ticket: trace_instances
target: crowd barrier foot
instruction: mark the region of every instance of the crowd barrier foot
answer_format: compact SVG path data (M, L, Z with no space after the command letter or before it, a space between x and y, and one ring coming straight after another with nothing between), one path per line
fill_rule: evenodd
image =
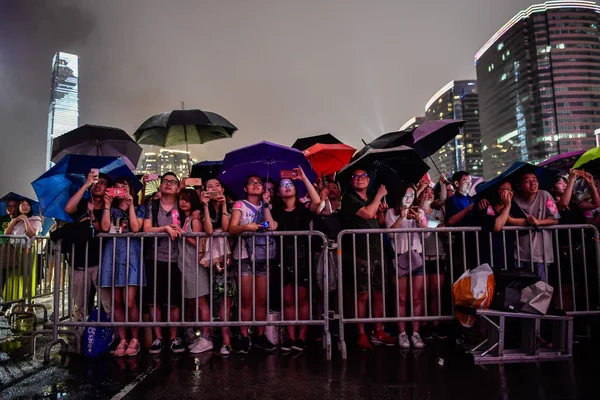
M477 315L483 318L487 324L488 338L471 350L475 365L534 362L568 360L572 359L573 347L573 318L568 316L560 316L538 315L522 313L515 313L491 310L477 310ZM506 332L507 320L515 320L520 326L520 335L519 348L506 348ZM552 326L552 348L546 348L542 346L541 325L542 321Z
M61 346L61 350L64 352L68 351L68 345L63 339L59 338L54 340L48 344L45 348L44 353L44 363L48 363L50 360L50 353L52 349L55 345L60 344Z

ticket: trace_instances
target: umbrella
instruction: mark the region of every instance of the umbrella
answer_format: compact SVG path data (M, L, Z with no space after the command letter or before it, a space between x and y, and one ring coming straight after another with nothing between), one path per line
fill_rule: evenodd
M421 158L430 157L447 143L458 135L465 122L464 120L437 120L435 121L428 121L413 130L410 135L405 136L408 143L403 143L413 148Z
M370 148L359 158L351 162L338 173L338 180L343 187L348 187L351 178L350 175L356 168L364 169L371 177L371 183L372 187L377 188L381 184L385 185L393 201L387 204L393 204L394 188L400 180L408 181L416 184L430 168L418 155L413 149L406 146L399 146L399 147L387 149L378 149Z
M577 161L572 168L585 170L585 171L590 173L596 177L600 177L600 147L596 147L589 150L584 153Z
M112 179L124 178L130 180L138 192L141 188L141 183L135 177L122 159L115 157L72 155L66 156L32 183L35 192L40 202L40 211L44 216L72 222L71 217L63 210L69 199L85 182L88 174L92 168L98 168L100 172L106 174Z
M153 145L164 147L183 145L194 144L202 144L214 140L225 138L231 138L233 134L237 129L233 124L223 117L215 113L193 109L191 110L176 110L155 115L146 120L137 130L134 134L136 142L140 144Z
M252 145L229 152L225 156L219 177L225 186L239 199L244 198L245 194L243 186L248 176L255 175L264 178L273 178L275 181L279 179L281 170L289 170L301 166L309 180L314 183L316 176L310 164L301 151L288 147L265 141ZM304 196L307 191L302 182L296 182L299 196Z
M6 210L7 202L13 200L19 202L22 200L27 200L31 205L32 211L35 216L40 214L39 204L38 202L24 196L17 194L13 192L10 192L4 196L0 200L0 216L7 216Z
M556 155L551 157L539 164L541 166L559 171L567 172L570 170L580 157L581 155L585 153L585 150L578 150L580 151L575 151Z
M201 178L204 182L209 179L214 177L218 177L222 166L224 161L202 161L192 166L190 177L195 178Z
M131 170L135 170L143 149L124 131L120 129L102 126L88 125L84 125L53 139L52 162L56 163L61 159L68 154L74 154L98 156L106 156L121 157Z
M314 170L319 176L322 175L328 176L337 172L345 166L349 162L356 150L355 148L344 144L324 144L318 143L303 151L304 155L309 161Z
M314 145L319 143L322 144L339 144L343 143L329 133L325 134L306 137L297 139L291 147L299 150L303 151Z
M477 188L483 183L484 183L484 181L483 177L475 176L473 176L471 175L472 182L471 189L469 193L470 196L474 196L477 194L478 190Z
M547 168L544 168L523 162L515 162L505 171L490 181L479 184L478 187L476 197L479 198L490 198L494 197L501 182L509 180L515 187L516 183L516 179L524 173L535 173L538 179L540 189L546 190L550 189L557 176L558 172Z

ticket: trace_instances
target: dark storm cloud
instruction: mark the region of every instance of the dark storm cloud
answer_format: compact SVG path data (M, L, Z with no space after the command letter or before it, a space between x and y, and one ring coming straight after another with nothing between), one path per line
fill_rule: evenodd
M31 193L29 183L43 171L51 60L56 49L80 55L80 122L117 126L131 133L150 115L179 107L181 100L189 107L220 112L240 128L234 140L215 141L192 149L198 159L219 158L229 149L265 139L290 145L296 137L328 132L354 146L400 126L407 119L422 112L428 97L452 79L474 78L473 55L490 36L518 11L535 2L524 0L457 0L453 1L341 0L164 1L160 0L48 1L0 1L0 115L3 143L0 156L0 192L13 190Z

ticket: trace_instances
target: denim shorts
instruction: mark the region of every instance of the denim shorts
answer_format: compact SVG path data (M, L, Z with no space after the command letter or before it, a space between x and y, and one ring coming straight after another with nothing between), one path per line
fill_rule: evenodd
M249 258L245 258L240 261L234 259L231 267L234 271L238 272L240 269L240 262L241 264L241 276L258 276L263 277L267 275L267 264L264 262L257 262L253 263Z

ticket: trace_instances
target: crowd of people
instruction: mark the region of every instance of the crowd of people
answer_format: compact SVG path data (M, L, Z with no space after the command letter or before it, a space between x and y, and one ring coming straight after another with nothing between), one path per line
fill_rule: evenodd
M401 180L394 185L395 196L389 196L386 186L373 187L368 171L359 168L351 171L349 182L337 182L331 177L312 184L299 167L292 178L274 180L250 175L244 183L244 199L231 199L219 178L213 177L203 182L203 186L189 187L172 172L161 176L158 192L148 198L138 196L131 182L90 171L85 184L71 197L65 208L75 223L62 227L63 251L73 269L71 280L75 320L85 320L87 296L95 286L99 305L118 322L138 322L142 313L155 321L212 321L211 303L218 304L219 321L237 320L233 307L239 307L240 321L267 321L267 297L283 299L281 312L286 322L311 320L310 305L320 290L311 291L311 279L316 279L315 270L308 271L321 247L311 245L309 236L285 236L276 240L276 232L319 230L334 242L342 229L363 230L382 229L416 229L411 233L366 234L345 235L342 244L342 265L338 267L344 281L344 312L359 318L383 318L386 296L394 295L393 307L398 316L442 316L450 305L449 286L463 271L487 262L495 269L531 268L543 279L563 286L561 304L568 311L578 296L570 288L581 284L571 272L585 255L584 237L559 230L556 243L553 232L539 228L559 224L600 224L600 197L592 174L572 169L567 176L558 176L549 191L541 190L536 173L526 169L475 197L470 196L472 179L468 171L455 172L449 182L442 174L436 186L424 179L416 185ZM398 323L396 338L383 323L357 324L357 347L370 350L375 345L421 349L426 345L422 335L443 338L447 335L438 321ZM173 353L213 351L213 333L210 327L181 329L155 326L149 354L159 354L168 346ZM247 354L253 346L269 353L277 349L265 333L265 327L248 324L239 326L239 340L232 341L231 326L220 326L222 341L220 355L227 356L235 352ZM9 201L6 210L11 219L4 233L34 237L41 229L41 218L31 215L30 203ZM116 327L113 351L115 356L136 356L141 350L140 326ZM309 339L309 326L289 323L279 347L284 352L303 352ZM482 232L451 235L437 227L481 227ZM84 234L78 227L92 224L94 232L116 234L110 238ZM117 235L138 232L163 233L167 236L121 238ZM534 227L529 232L505 231L507 225ZM299 196L299 183L308 190L306 196ZM255 232L275 232L275 235L244 235ZM120 195L112 196L108 188L119 188ZM574 191L577 185L586 187L586 191ZM387 197L395 199L388 206Z

